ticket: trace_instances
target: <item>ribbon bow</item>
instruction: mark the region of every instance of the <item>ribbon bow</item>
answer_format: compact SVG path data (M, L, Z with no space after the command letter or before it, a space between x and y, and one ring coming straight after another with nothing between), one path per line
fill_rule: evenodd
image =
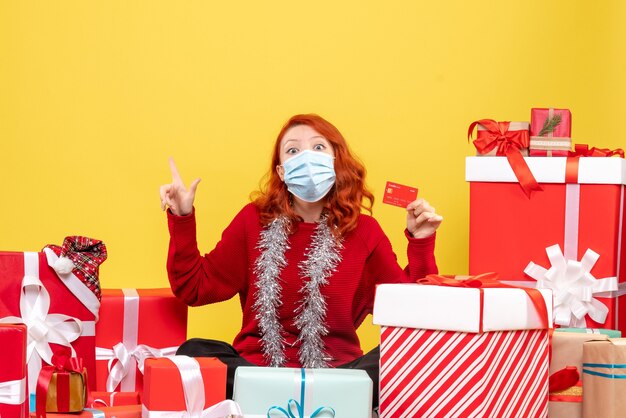
M449 276L432 274L417 280L418 284L434 285L454 287L477 288L480 290L480 313L481 321L479 327L479 332L482 332L483 300L483 288L501 288L520 289L526 292L541 320L543 328L549 328L548 313L545 301L541 293L536 289L519 287L502 283L498 279L498 273L490 272L472 276Z
M287 403L287 409L279 406L273 406L268 409L267 414L267 418L271 418L272 411L278 411L283 414L287 418L305 418L305 402L306 380L306 369L300 369L301 374L300 381L300 403L293 399L289 399ZM322 406L313 411L309 418L314 418L325 412L329 413L331 417L335 417L335 410L330 407ZM297 415L292 410L295 408Z
M585 144L576 144L574 151L569 151L568 156L571 157L610 157L616 155L624 159L624 151L620 148L615 149L611 150L607 148L597 148L595 147L589 148L589 145Z
M524 270L526 274L537 281L537 288L552 289L554 297L554 310L555 324L579 328L586 328L585 316L589 315L592 320L598 323L604 323L608 313L608 308L601 302L592 297L597 293L618 290L617 277L610 277L597 280L590 272L600 256L589 248L580 261L566 259L559 245L554 245L545 249L551 264L550 270L538 265L531 261Z
M130 350L121 342L113 346L113 349L107 349L96 346L96 360L108 360L108 367L109 375L106 382L106 391L113 392L128 375L134 378L135 374L129 373L135 368L135 362L139 370L143 375L145 359L151 358L170 357L176 353L177 347L169 347L162 349L158 349L147 345L141 344Z
M479 154L487 154L497 147L496 155L506 157L525 194L529 197L533 191L542 191L541 187L537 182L521 154L520 150L528 147L529 141L529 134L528 130L509 131L510 122L499 122L489 119L483 119L472 123L469 127L468 132L468 141L472 139L472 134L476 126L480 125L484 127L486 131L479 131L478 137L473 142Z
M51 364L53 355L50 345L52 343L67 347L71 350L72 355L76 355L70 342L74 341L82 334L82 324L80 320L63 314L49 314L50 296L39 277L38 253L24 253L25 267L25 276L22 282L20 298L20 317L11 316L0 319L1 323L21 323L26 325L28 329L27 358L29 374L29 382L30 392L34 392L36 381L43 362Z

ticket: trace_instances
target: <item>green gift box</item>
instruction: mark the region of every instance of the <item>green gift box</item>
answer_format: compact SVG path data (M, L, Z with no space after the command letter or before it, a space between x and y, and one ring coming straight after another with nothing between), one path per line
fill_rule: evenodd
M565 332L585 333L588 334L599 334L606 335L610 338L621 338L621 331L617 330L606 329L586 328L558 328L554 331Z
M314 369L259 367L237 367L235 376L233 400L239 404L246 418L257 418L293 416L300 418L307 418L314 416L321 418L329 417L370 418L372 410L372 400L373 382L364 370L331 369Z

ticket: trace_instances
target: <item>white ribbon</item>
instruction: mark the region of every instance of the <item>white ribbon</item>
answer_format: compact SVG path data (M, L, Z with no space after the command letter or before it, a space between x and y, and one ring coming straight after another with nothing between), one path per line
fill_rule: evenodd
M20 317L11 316L0 319L0 323L21 323L27 325L28 331L27 360L28 364L29 392L34 393L36 388L37 380L43 361L51 365L52 354L50 343L62 345L70 348L73 356L77 355L71 343L81 336L83 326L81 320L62 314L49 314L50 302L50 295L39 278L39 266L38 253L25 252L24 257L24 267L25 275L22 282L20 300Z
M22 378L24 379L2 382L0 382L0 404L19 405L24 403L26 399L26 378Z
M238 404L231 400L226 400L219 403L208 408L204 409L205 398L204 389L204 384L199 364L194 358L185 356L174 356L169 358L175 365L178 369L181 377L185 402L185 410L179 411L150 411L143 404L142 413L142 418L212 418L243 417L243 414Z
M550 270L531 262L530 262L523 272L537 281L537 288L552 289L554 297L554 322L559 325L580 328L586 328L585 316L589 315L592 320L598 323L605 323L609 309L601 302L593 298L593 294L604 292L618 291L617 277L611 277L596 279L590 272L600 256L589 248L580 261L569 259L564 256L559 245L554 245L545 249L551 264Z
M178 347L170 347L159 349L142 344L129 351L124 344L120 342L111 349L96 347L96 360L108 360L108 368L109 374L106 384L106 392L113 392L121 382L123 391L133 391L135 387L135 373L131 373L137 368L143 374L145 359L150 358L170 357L176 354ZM126 381L133 390L124 388ZM131 375L133 379L130 379Z
M138 345L139 311L139 296L136 289L122 289L124 296L124 306L122 342L116 344L110 349L96 346L96 360L108 360L108 369L109 375L106 382L106 391L114 392L119 384L122 392L135 391L137 368L143 375L144 363L147 358L155 358L173 356L178 347L155 348L147 345Z

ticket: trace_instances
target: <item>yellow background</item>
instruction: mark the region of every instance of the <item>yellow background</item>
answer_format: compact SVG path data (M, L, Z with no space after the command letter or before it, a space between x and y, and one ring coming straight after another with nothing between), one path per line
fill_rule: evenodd
M1 163L0 248L4 250L38 250L48 243L61 243L65 235L78 234L101 238L108 246L109 258L100 270L103 287L168 287L165 266L168 238L165 216L159 209L158 186L170 181L167 156L174 156L185 180L202 177L196 202L200 250L207 253L269 167L270 146L284 121L294 113L316 112L335 123L368 168L368 183L378 199L374 213L391 239L401 262L405 263L404 211L380 204L386 179L416 186L446 219L438 235L436 254L442 273L466 273L468 255L468 187L464 180L464 157L474 152L466 140L467 126L476 119L529 120L531 107L567 107L573 111L573 141L614 148L623 145L626 86L626 3L620 0L589 2L565 0L493 1L276 1L262 2L160 1L4 1L0 3L0 147ZM190 309L189 335L231 340L239 328L241 316L237 299L217 305ZM361 329L364 349L377 344L376 328L368 324Z

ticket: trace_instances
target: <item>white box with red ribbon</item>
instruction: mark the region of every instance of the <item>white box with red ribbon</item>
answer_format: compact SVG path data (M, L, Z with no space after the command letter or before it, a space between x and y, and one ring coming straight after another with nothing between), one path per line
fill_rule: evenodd
M482 288L474 282L468 287L439 286L416 284L384 284L377 287L374 309L374 323L381 325L380 396L380 412L382 417L390 418L412 416L428 417L449 416L510 416L547 417L549 352L548 329L551 325L552 294L550 290L507 288ZM493 285L499 285L493 280L485 280Z

